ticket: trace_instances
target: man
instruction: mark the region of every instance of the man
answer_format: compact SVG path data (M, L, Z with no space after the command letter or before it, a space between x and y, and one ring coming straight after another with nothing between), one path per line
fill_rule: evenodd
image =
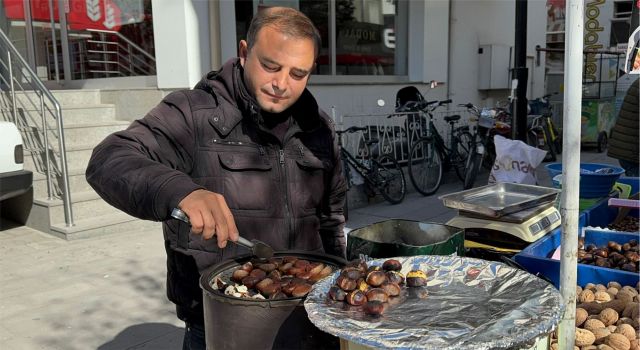
M640 173L639 166L640 139L639 141L640 131L639 94L639 84L640 78L637 78L630 86L627 91L617 118L615 123L610 133L610 138L607 156L618 159L621 166L625 171L626 176L638 177Z
M198 284L199 273L208 266L248 251L228 242L237 240L239 234L248 239L258 239L271 245L276 251L293 249L324 252L339 256L345 256L343 208L346 186L342 171L336 137L330 118L320 109L306 86L320 47L320 36L310 20L298 11L288 8L269 8L259 12L251 23L246 40L239 41L239 58L228 61L219 71L209 73L193 90L179 91L169 95L143 119L135 121L127 130L112 134L95 148L87 170L87 180L106 201L131 215L144 219L163 221L168 271L167 295L176 305L178 317L186 322L184 349L204 348L202 294ZM190 217L191 227L170 217L171 210L176 207L184 211Z

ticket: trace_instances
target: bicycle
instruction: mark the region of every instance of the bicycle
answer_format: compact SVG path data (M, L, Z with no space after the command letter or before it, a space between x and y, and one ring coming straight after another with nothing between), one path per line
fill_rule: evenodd
M407 133L418 130L417 134L421 136L411 144L408 160L409 177L416 190L423 195L430 195L437 191L441 184L443 171L453 167L458 177L463 181L465 172L465 161L472 143L472 136L468 131L468 126L455 127L456 122L461 119L460 115L445 116L444 119L450 126L451 139L448 147L433 122L433 112L439 107L451 103L451 100L440 101L420 102L411 101L405 104L398 112L409 111L418 113L409 115L407 122Z
M373 144L377 143L378 139L373 139L365 142L365 150L359 159L350 153L344 146L342 140L342 135L357 132L365 131L366 127L357 127L353 126L343 130L337 130L338 140L341 158L343 162L343 167L348 189L351 187L351 169L355 170L364 179L365 183L370 189L378 191L386 201L392 204L398 204L404 199L406 192L406 183L404 175L396 159L388 155L383 155L378 158L374 158L370 156L369 147ZM345 217L348 217L348 208L345 200Z
M552 119L553 114L551 105L548 101L549 97L557 93L545 95L530 102L532 114L528 116L528 120L527 143L531 146L547 151L544 161L556 161L557 157L562 151L562 144L561 135L558 130L554 125Z

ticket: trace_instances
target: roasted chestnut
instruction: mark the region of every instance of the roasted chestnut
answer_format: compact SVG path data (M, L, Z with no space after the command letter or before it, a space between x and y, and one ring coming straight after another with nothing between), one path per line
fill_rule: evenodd
M401 287L397 284L389 281L384 283L379 287L381 288L391 297L399 295L401 291Z
M606 249L595 249L593 252L594 255L597 256L604 258L607 258L609 254L608 250Z
M400 285L404 284L404 275L401 273L397 271L389 271L386 273L388 281Z
M249 274L249 276L255 277L259 279L260 280L264 279L266 276L266 272L260 269L253 269Z
M588 244L587 246L586 244L585 251L590 252L598 248L597 247L595 244Z
M318 273L312 276L309 280L309 281L314 283L330 275L333 271L331 267L327 265Z
M272 284L273 284L273 280L269 279L270 278L265 278L256 284L255 287L257 289L261 292L263 291L263 287L264 288Z
M374 287L380 286L383 283L387 280L386 274L382 271L375 270L370 272L369 272L366 278L366 283Z
M364 304L363 308L363 311L367 314L373 316L378 316L383 314L385 308L384 303L377 301L368 301Z
M296 267L294 266L287 271L287 274L292 275L297 277L302 274L306 273L306 272L305 268L301 267Z
M252 289L263 279L257 278L259 277L251 276L251 275L242 279L241 283L245 286L250 289Z
M419 270L411 270L407 275L406 280L406 284L410 287L418 287L425 286L427 283L427 277L425 273L423 271Z
M585 241L584 237L580 237L578 240L578 249L584 250L585 246Z
M282 275L280 271L278 270L273 270L266 276L269 278L275 281L279 281L282 279Z
M239 283L243 280L242 279L250 275L248 271L241 269L239 269L234 271L231 278L235 281Z
M366 292L366 296L368 301L374 301L387 302L388 300L389 295L381 288L373 288Z
M293 289L292 293L291 293L293 297L302 297L308 294L312 287L310 284L304 283L303 284L299 284Z
M632 239L628 242L632 248L633 247L634 247L638 245L638 241L636 239Z
M293 267L293 263L289 262L288 263L284 263L278 267L278 270L285 274L289 274L289 270Z
M357 289L358 289L365 293L371 289L371 286L366 283L363 279L360 279L357 284Z
M277 293L281 293L281 287L280 283L275 282L266 286L261 289L259 289L262 294L267 297L271 297L272 295Z
M306 269L310 264L309 260L299 259L294 262L294 267L297 267Z
M355 267L346 267L341 271L341 275L343 275L351 279L357 280L362 277L363 274L361 270Z
M352 267L357 269L361 271L362 275L366 273L368 268L365 262L359 259L355 259L357 260L353 260L347 263L346 268Z
M622 271L623 270L631 272L636 272L636 265L632 263L628 263L621 266Z
M386 271L400 271L402 268L402 264L397 260L393 259L389 259L384 262L382 266L382 269Z
M325 265L321 263L312 263L311 267L309 270L310 275L313 275L311 276L318 274L324 269Z
M595 265L601 267L607 267L607 268L611 267L611 265L607 258L606 260L605 258L598 257L595 262Z
M631 247L632 246L628 243L626 243L622 245L623 252L624 250L625 252L629 250Z
M618 243L613 241L609 241L607 246L610 250L611 251L621 252L622 250L622 246Z
M334 300L335 301L344 301L346 297L346 292L337 286L332 286L329 290L328 294L330 299Z
M351 291L357 288L357 283L356 281L345 276L339 276L335 284L345 291Z
M349 292L346 297L345 299L348 304L355 306L359 306L364 304L368 301L365 295L362 291L358 290L354 290L350 292Z
M253 269L253 264L250 262L246 262L239 268L248 272L251 272Z
M270 263L266 263L258 266L258 268L268 273L276 269L277 266L274 264Z
M371 265L373 266L369 266L367 269L366 275L367 275L371 272L376 271L380 271L382 270L380 266Z
M282 261L284 264L291 263L293 264L294 263L298 260L298 258L294 256L284 256L283 258L282 256Z

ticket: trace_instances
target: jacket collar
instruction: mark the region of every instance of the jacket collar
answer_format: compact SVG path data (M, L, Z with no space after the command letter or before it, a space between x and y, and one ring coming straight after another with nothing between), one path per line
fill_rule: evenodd
M218 119L214 118L211 123L221 135L226 136L244 119L260 128L264 126L260 109L256 101L246 88L244 77L244 70L238 57L226 62L219 71L210 72L197 84L195 88L204 90L212 94L218 99L218 95L236 108L227 108L218 104L223 113L218 113ZM299 99L290 108L294 121L291 126L297 132L311 132L325 124L320 115L320 109L315 99L306 87Z

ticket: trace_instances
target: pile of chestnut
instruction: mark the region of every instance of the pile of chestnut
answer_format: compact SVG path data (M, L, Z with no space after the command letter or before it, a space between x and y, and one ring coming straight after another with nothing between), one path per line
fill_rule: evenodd
M426 274L419 270L411 270L406 277L400 272L402 265L398 260L388 259L380 266L368 266L365 262L358 260L350 262L341 271L334 286L329 289L328 296L332 301L343 301L352 306L362 306L362 310L367 314L374 316L381 315L384 311L386 303L395 297L399 296L403 285L410 287L418 287L425 286L427 282Z
M282 299L292 297L302 297L308 294L313 284L321 279L330 275L333 271L332 267L319 262L314 262L292 256L286 256L279 258L273 258L264 261L256 260L245 263L233 272L231 277L232 281L246 287L249 291L242 297L261 298L260 296L270 299Z
M638 272L640 259L638 241L633 239L626 243L622 244L611 241L608 242L607 246L598 247L593 244L589 244L585 245L583 238L579 238L578 263L593 265L601 267L612 268L632 272Z

